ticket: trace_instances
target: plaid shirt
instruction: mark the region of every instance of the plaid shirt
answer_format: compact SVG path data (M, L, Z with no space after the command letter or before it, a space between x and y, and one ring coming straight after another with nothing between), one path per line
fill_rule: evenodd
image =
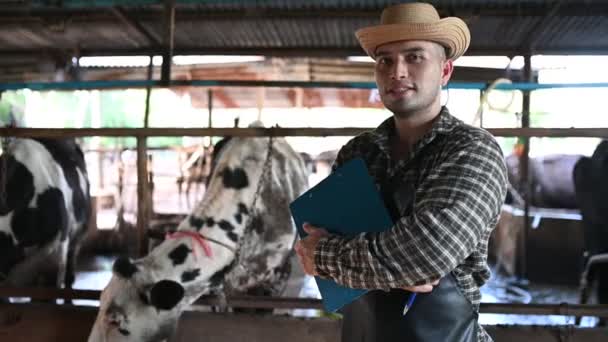
M445 276L451 272L464 296L478 309L481 296L479 288L489 279L490 272L487 262L488 239L497 222L506 193L507 177L502 151L493 137L485 130L467 125L450 115L447 108L443 107L431 130L415 144L409 156L395 163L390 156L390 137L395 134L394 118L389 118L373 131L364 133L349 141L339 152L333 170L352 158L360 157L365 160L370 173L378 187L389 179L398 181L392 184L397 209L402 215L390 230L380 233L368 233L349 239L333 236L321 239L315 251L315 265L319 275L351 288L381 289L400 288L425 284ZM479 341L492 340L483 329L479 329Z

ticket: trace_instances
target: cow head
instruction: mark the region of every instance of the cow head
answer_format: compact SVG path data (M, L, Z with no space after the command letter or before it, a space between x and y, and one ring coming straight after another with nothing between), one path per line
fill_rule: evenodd
M140 270L142 263L132 263L126 259L118 259L114 265L114 273L112 279L102 293L99 313L89 340L97 342L106 341L140 341L144 342L161 341L170 336L179 317L180 303L184 297L184 287L177 282L168 279L154 280L149 273L145 274Z
M281 275L281 268L288 260L295 235L295 229L287 205L307 188L307 174L301 158L283 139L274 139L271 171L263 172L269 145L269 138L233 138L222 148L203 199L193 212L180 223L178 232L200 234L208 238L211 253L205 255L205 250L195 238L181 235L177 238L167 239L154 249L144 258L131 262L121 258L114 264L114 276L102 293L99 312L88 342L143 341L161 341L171 335L182 311L201 295L220 284L238 292L245 292L279 280L286 281ZM240 247L239 267L235 267L234 251ZM252 204L261 178L263 185L253 208ZM247 223L250 228L244 234Z

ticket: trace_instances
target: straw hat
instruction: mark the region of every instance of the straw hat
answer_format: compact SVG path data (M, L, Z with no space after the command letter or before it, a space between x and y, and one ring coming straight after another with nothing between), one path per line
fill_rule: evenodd
M405 40L424 40L436 42L447 48L447 58L454 60L464 54L470 43L470 32L465 22L458 17L448 17L441 19L434 6L424 3L407 3L387 7L382 12L380 25L359 29L355 34L360 44L369 56L375 59L376 48L383 44Z

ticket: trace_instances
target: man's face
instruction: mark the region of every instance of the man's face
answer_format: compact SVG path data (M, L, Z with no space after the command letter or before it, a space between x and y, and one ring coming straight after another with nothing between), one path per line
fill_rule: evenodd
M428 108L440 99L441 86L447 83L451 75L453 67L451 60L446 60L445 52L442 46L436 43L427 41L400 41L382 45L377 48L375 71L376 81L381 99L386 107L399 117L406 118L420 111Z

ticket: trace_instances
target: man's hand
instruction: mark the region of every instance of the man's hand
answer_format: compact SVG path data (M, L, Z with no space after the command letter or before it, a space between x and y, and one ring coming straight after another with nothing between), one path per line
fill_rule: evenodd
M315 268L315 262L314 253L319 240L324 237L329 235L329 233L323 229L315 227L305 222L302 229L309 235L304 238L296 242L295 247L296 252L301 265L305 273L313 276L318 275Z
M439 280L438 280L433 281L433 282L417 286L408 287L404 287L403 289L410 292L423 293L427 293L432 291L434 287L435 286L439 284Z

